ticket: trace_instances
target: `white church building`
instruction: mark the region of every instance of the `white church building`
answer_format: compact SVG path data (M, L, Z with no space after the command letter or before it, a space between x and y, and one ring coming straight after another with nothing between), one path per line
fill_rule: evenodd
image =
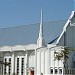
M66 46L70 48L75 48L75 13L73 10L71 14L71 15L67 21L52 22L48 23L43 23L43 15L41 10L41 14L40 31L39 28L39 24L35 25L26 25L15 27L6 28L0 29L0 71L1 75L33 75L64 75L67 73L64 70L64 66L63 61L65 60L59 60L61 61L55 60L53 59L55 59L55 55L54 52L58 52L63 49L61 48L65 46ZM70 54L69 52L69 58L67 62L68 69L67 70L68 75L75 75L75 53L73 50ZM39 37L38 34L38 32L39 33ZM37 40L37 45L36 43ZM39 29L39 32L38 31Z

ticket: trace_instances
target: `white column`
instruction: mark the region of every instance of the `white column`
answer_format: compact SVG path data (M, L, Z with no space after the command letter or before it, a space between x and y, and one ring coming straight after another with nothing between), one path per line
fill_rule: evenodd
M39 60L40 64L38 65L40 65L39 69L40 67L40 75L41 73L41 51L39 51L40 53L40 57L39 59L40 61Z
M25 53L24 60L24 74L26 75L26 55Z
M34 70L35 68L34 75L37 75L37 50L35 48L35 66Z
M44 65L44 75L45 75L45 50L44 53L44 63L43 61Z
M9 66L6 66L6 71L8 75L9 72ZM7 56L7 61L5 62L9 62L9 58Z
M49 48L49 65L50 69L49 67L50 73L51 75L51 60L52 62L51 57L51 50Z
M21 75L21 55L19 58L19 75Z
M25 56L25 60L24 58L25 62L24 66L25 68L24 67L25 70L25 75L29 74L28 73L28 52L26 50Z
M59 75L59 59L58 61L58 68L57 66L58 75Z
M15 55L13 51L12 56L11 60L12 58L11 63L11 72L12 74L15 73Z
M48 74L50 74L50 60L49 57L50 59L49 49L48 50Z
M15 72L17 75L17 57L15 57Z
M64 73L64 66L62 69L62 75L66 75Z
M54 59L55 55L54 52L56 51L53 51L54 57L53 58L54 62L53 65L54 63L53 68L53 75L55 75L55 60Z

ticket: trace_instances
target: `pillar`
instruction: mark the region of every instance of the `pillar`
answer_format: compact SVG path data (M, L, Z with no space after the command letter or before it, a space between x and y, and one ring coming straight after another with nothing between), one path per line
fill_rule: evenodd
M15 55L13 51L12 54L11 66L12 67L11 74L15 74Z
M28 55L28 51L26 51L24 59L25 61L24 60L24 65L25 69L24 67L25 71L24 69L25 75L28 75L28 59L29 61Z
M48 52L48 74L50 74L50 57L49 48L47 54Z
M37 50L35 48L35 67L34 70L35 68L34 74L37 75Z
M40 75L41 73L41 51L38 52L40 52L39 56L40 56L39 60L40 64L38 65L40 65L39 70L40 68Z

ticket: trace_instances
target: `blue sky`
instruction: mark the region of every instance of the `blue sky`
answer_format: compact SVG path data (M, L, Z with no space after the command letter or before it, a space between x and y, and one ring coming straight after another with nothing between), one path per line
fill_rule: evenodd
M40 21L40 11L42 7L43 10L43 18L44 22L59 20L63 20L67 19L70 15L72 10L74 10L74 4L73 0L0 0L0 28L4 28L9 27L18 26L30 24L39 23Z

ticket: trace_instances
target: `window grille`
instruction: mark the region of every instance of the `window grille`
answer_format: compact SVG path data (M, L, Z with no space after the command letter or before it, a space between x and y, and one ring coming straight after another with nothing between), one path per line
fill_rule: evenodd
M22 58L21 63L21 75L23 75L24 71L24 58Z
M19 58L17 58L17 75L19 75Z

